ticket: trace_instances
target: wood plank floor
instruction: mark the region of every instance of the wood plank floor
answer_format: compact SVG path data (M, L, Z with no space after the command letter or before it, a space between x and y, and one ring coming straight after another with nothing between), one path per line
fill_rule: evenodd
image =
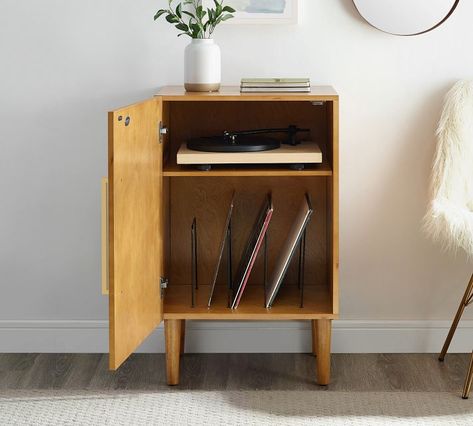
M181 365L181 383L178 389L187 390L250 390L289 390L368 391L452 391L459 392L462 387L470 355L456 354L447 355L445 363L438 363L436 354L335 354L332 358L332 384L326 388L315 385L315 359L308 354L184 354ZM108 356L100 354L0 354L0 390L17 389L68 389L109 390L120 389L139 390L168 389L165 382L165 355L147 354L135 354L116 372L108 372Z

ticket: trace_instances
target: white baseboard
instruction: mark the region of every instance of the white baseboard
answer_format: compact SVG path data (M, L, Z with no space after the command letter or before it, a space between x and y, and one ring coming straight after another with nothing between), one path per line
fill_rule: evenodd
M188 322L186 333L186 351L196 353L289 353L310 352L310 322ZM339 320L333 322L333 341L332 347L334 353L434 353L439 351L450 326L450 321L385 321ZM0 320L0 353L42 352L47 353L99 353L108 352L108 321L90 320L65 321L57 320L46 321ZM470 352L473 348L473 320L461 322L452 343L450 352ZM163 327L161 325L141 346L137 352L159 353L164 351Z

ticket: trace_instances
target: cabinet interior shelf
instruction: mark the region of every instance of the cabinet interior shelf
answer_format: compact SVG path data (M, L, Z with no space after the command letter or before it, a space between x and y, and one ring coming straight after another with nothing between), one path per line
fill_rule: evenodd
M217 177L234 176L249 176L253 177L264 176L275 176L273 177L291 176L295 177L300 176L332 176L332 171L330 165L326 162L314 165L307 165L304 170L291 170L288 165L251 165L253 166L245 165L234 166L222 165L213 165L211 170L207 171L202 171L193 166L185 166L176 164L175 160L167 163L164 168L163 172L163 176L168 177L208 177L213 176Z
M332 310L332 300L329 287L305 286L304 291L304 307L300 308L300 296L298 287L293 285L282 287L274 306L270 309L264 308L264 286L251 285L246 287L240 306L233 310L228 308L227 289L223 286L217 286L215 292L211 307L207 307L210 286L200 286L196 291L196 300L195 307L191 307L191 285L174 285L166 289L164 301L164 319L213 320L294 320L323 319L332 319L336 317Z

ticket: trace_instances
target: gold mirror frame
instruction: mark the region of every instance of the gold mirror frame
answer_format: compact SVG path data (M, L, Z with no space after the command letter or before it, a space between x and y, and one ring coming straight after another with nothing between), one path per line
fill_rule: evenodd
M456 9L460 1L461 0L455 0L450 10L447 14L443 19L433 26L425 30L419 32L408 34L404 34L392 32L383 29L366 19L362 12L360 10L359 5L357 5L357 0L353 0L353 3L360 16L370 25L375 28L385 33L393 35L410 37L427 33L439 27L449 19ZM374 0L372 1L378 1Z

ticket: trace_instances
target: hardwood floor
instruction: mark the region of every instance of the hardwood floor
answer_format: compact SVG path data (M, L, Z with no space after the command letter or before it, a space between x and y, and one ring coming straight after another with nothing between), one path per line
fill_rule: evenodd
M245 390L250 389L273 390L369 391L461 391L468 365L469 354L448 354L444 363L439 363L436 354L338 354L332 355L332 384L326 388L315 385L315 360L310 354L184 354L181 363L181 383L177 389L184 390ZM119 389L144 390L166 389L165 355L147 354L135 354L116 372L108 372L108 355L96 354L0 354L0 390L17 389L72 389L109 390Z

